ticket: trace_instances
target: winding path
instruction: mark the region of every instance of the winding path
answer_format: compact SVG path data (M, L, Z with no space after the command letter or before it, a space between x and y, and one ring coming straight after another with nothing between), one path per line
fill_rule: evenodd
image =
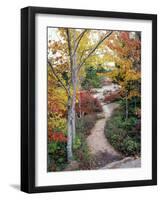
M124 168L141 167L141 162L140 158L136 159L132 157L127 157L123 158L123 156L112 147L104 134L104 130L106 122L106 121L111 115L114 110L114 109L118 107L118 104L114 103L110 103L106 104L103 102L104 98L104 93L108 91L110 91L115 92L118 88L118 86L114 84L110 84L98 89L94 89L96 94L92 95L97 98L100 102L102 106L103 110L103 113L102 113L97 116L101 119L98 119L95 125L91 131L91 133L87 138L87 143L92 157L94 158L95 162L95 168L98 169L122 168Z
M111 146L106 137L104 134L104 129L106 122L107 118L110 117L114 109L118 107L118 104L114 103L111 103L107 104L103 103L104 96L103 93L110 90L110 91L114 91L117 89L116 85L112 84L111 85L107 85L102 87L103 88L95 89L95 93L93 96L98 98L101 104L103 109L103 113L99 114L100 118L101 119L98 119L95 125L91 131L91 134L88 136L87 141L87 142L91 155L95 158L96 162L96 167L100 168L101 167L109 163L114 161L119 160L122 158L121 154L118 152Z
M112 113L113 109L117 107L117 104L112 103L107 105L109 107L105 109L109 111L105 113L104 114L104 118L97 120L96 124L95 125L91 131L91 134L88 136L87 141L90 151L93 154L97 154L99 152L107 152L113 155L119 155L109 143L106 138L104 134L104 129L106 121L106 120L111 113Z

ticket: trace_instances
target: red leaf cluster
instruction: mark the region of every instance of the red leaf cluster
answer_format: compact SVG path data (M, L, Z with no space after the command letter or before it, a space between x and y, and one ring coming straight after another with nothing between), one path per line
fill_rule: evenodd
M54 132L50 132L49 131L48 136L50 143L51 141L60 142L67 142L67 137L61 132L56 132L52 133Z
M127 32L121 32L120 35L120 39L126 43L126 45L130 47L135 49L140 48L140 46L141 44L139 39L130 39L129 33Z
M79 103L76 104L76 112L78 113L80 112L86 114L91 114L95 112L102 112L102 107L100 103L97 98L94 98L91 94L90 92L86 91L80 91L79 94Z
M120 38L124 40L129 40L129 33L127 32L121 32L120 34Z
M112 102L120 98L120 93L118 92L113 92L105 96L104 101L105 103Z
M112 42L107 42L108 47L117 52L117 54L124 58L125 57L131 58L133 60L138 62L140 61L140 57L141 53L140 54L141 48L141 44L140 39L136 37L137 38L130 37L130 32L120 32L116 41L117 42L111 43Z

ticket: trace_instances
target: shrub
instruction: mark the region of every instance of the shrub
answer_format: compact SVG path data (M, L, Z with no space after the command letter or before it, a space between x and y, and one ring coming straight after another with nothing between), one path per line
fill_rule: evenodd
M97 118L95 114L91 115L88 115L80 117L82 118L77 118L76 121L76 136L73 147L74 153L74 158L78 161L80 170L84 170L91 169L91 166L92 160L91 156L89 152L88 146L86 141L86 137L90 134L90 130L92 129L96 122Z
M97 74L97 70L93 67L87 67L85 71L86 75L81 85L83 89L88 90L92 88L96 88L100 87L101 83L101 76L100 78Z
M61 132L53 132L55 133L49 132L48 136L50 143L51 141L60 142L66 142L67 141L67 137Z
M77 133L75 142L74 143L74 154L75 158L79 163L79 169L82 170L86 169L91 169L91 165L92 159L89 152L88 146L86 141L86 137L90 134L90 130L92 129L96 122L97 118L95 114L91 115L88 115L80 117L82 118L77 118L76 121L76 133Z
M139 120L135 117L133 116L126 120L124 119L124 115L122 114L122 110L116 110L109 120L106 123L105 130L105 134L111 144L115 148L119 151L126 155L136 155L140 154L140 144L141 140L140 135L140 129L136 129L137 124Z
M59 132L66 132L67 128L67 122L66 118L63 118L61 114L54 112L56 113L50 113L50 117L48 114L48 132L52 132L50 131L56 132L54 131Z
M117 100L120 99L120 95L119 92L113 92L109 93L109 94L105 96L104 101L106 103L112 102Z
M122 147L122 152L124 152L126 154L134 155L139 153L140 151L140 143L136 141L132 138L128 136L123 140Z
M74 142L73 147L74 150L78 150L81 146L81 142L82 143L80 136L79 138L79 134L78 136L77 134Z
M76 121L76 132L79 134L84 135L86 136L90 134L90 130L92 129L96 122L97 118L95 114L91 115L88 115L80 117L82 118L77 118Z
M49 132L48 135L48 166L48 171L58 171L63 169L67 161L67 151L66 153L67 138L63 133L59 132L53 132L55 133Z
M137 97L130 99L128 99L128 109L129 117L134 116L138 119L142 118L141 117L141 106L140 97L135 98ZM122 99L119 100L119 102L122 108L122 110L124 110L123 114L124 113L125 116L126 104L126 100L122 98Z
M88 146L86 142L86 138L84 134L83 136L82 134L78 136L79 138L80 139L76 141L77 145L75 146L74 144L75 148L74 151L74 155L75 159L79 162L79 169L82 170L87 169L85 170L90 169L91 169L91 157L89 151Z
M82 88L86 90L88 90L92 88L99 88L100 86L101 79L99 77L96 79L92 79L94 80L88 79L84 80L82 84Z
M83 115L92 114L96 112L102 112L102 107L100 103L97 98L95 98L89 93L91 92L85 91L80 91L79 96L79 103L76 103L76 111L78 115L81 112Z

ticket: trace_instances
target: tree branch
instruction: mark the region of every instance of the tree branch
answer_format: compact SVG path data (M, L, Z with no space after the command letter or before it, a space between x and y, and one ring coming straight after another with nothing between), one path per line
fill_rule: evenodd
M56 73L53 68L51 63L50 62L49 60L48 63L54 75L57 79L58 81L65 90L67 93L67 95L70 95L66 87L62 81Z
M72 63L73 65L72 60L72 50L70 40L70 36L68 28L66 28L66 32L68 45L69 56L70 58L70 64L72 70Z
M111 31L111 32L107 34L104 38L99 41L96 45L89 53L80 64L78 67L78 72L82 66L85 62L91 55L100 45L101 43L102 45L103 41L111 35L113 31Z
M79 53L81 53L79 60L80 58L80 63L82 59L86 52L88 52L88 51L93 49L94 48L90 48L83 50Z
M87 32L87 30L85 30L78 36L78 38L76 39L77 43L74 49L72 56L74 55L79 45L79 44L83 36L84 36L84 34ZM78 41L77 40L78 40Z

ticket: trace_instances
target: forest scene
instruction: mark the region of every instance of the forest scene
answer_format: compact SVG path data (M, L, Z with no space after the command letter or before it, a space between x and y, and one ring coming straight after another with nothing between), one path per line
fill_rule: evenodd
M141 32L89 29L63 28L47 27L48 38L47 45L48 50L47 54L48 98L48 109L47 118L48 122L47 131L48 136L47 147L47 172L105 169L130 168L136 168L141 167Z

